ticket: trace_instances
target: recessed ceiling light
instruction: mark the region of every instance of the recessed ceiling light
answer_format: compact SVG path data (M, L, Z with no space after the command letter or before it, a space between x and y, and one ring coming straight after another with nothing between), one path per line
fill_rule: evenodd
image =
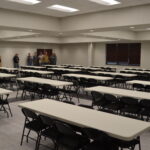
M38 0L7 0L7 1L19 3L29 5L34 5L42 2Z
M104 5L114 5L122 3L116 0L88 0L92 2L93 2Z
M91 29L90 32L94 32L94 29Z
M65 6L61 5L58 5L56 4L48 7L47 8L59 11L66 12L73 12L80 11L78 9Z
M129 28L133 29L136 28L132 26Z

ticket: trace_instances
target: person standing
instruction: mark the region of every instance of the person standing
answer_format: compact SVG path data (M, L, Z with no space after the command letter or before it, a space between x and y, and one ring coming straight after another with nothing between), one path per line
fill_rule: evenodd
M38 64L41 66L43 62L43 55L41 51L38 57Z
M18 54L14 54L16 55L13 57L14 68L19 68L19 58Z
M38 65L38 61L37 54L35 51L33 58L33 65L36 66Z
M49 64L49 57L47 52L45 51L44 55L43 56L43 64L45 65Z
M33 62L33 59L30 53L28 53L27 60L27 64L28 66L32 66Z
M55 53L52 53L51 57L50 55L50 64L52 65L56 65L57 61L57 57Z

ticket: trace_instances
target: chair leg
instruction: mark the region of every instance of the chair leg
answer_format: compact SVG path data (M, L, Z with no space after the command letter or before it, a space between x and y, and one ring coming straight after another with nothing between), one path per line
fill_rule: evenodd
M141 145L140 136L139 139L139 150L141 150Z
M22 145L24 136L25 128L25 122L24 124L23 131L21 139L21 141L20 145Z
M36 143L35 150L39 150L40 143L41 139L41 134L39 132Z
M4 105L3 104L1 108L3 108L3 110L6 114L7 112L7 118L9 118L9 114Z
M26 135L27 140L26 140L28 144L29 133L30 135L31 130L29 130L27 136Z
M12 118L13 115L9 104L8 102L8 104L8 108Z
M20 89L17 89L16 100L18 98L19 90Z

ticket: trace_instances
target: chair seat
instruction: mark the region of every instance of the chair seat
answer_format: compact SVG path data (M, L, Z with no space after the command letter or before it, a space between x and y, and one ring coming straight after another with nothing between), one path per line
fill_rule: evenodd
M139 112L140 108L136 106L132 107L126 107L122 109L121 108L121 112L124 112L137 114Z
M95 141L87 145L84 149L85 150L106 150L105 146L104 145L100 145L102 144L98 141L97 142Z
M118 110L122 108L122 105L120 104L112 103L114 104L109 104L104 107L111 110Z
M80 135L72 136L73 137L69 136L63 135L59 137L58 143L63 145L69 148L79 148L89 143L89 140L86 138Z
M107 105L107 102L104 100L100 100L102 101L98 101L97 104L99 106L105 107L103 106Z
M41 132L41 136L42 134L43 136L48 137L53 139L57 139L59 134L57 130L56 129L52 127L53 128L49 128Z
M2 104L5 105L3 104L8 104L8 101L2 100L0 100L0 105Z
M122 148L128 148L136 145L139 144L139 139L133 139L135 140L127 141L117 140L117 145Z
M42 124L40 120L36 120L32 121L28 123L26 123L25 127L26 125L26 128L33 130L37 132L42 130L42 129L46 128L46 124L45 126L43 123Z
M141 115L150 116L150 110L145 109L143 110L142 110L138 113Z

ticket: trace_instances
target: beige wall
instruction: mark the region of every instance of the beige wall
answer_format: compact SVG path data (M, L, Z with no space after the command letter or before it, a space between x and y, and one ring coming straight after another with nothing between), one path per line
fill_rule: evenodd
M73 64L77 64L88 65L88 44L65 44L67 45L62 45L61 50L62 63ZM97 66L105 66L106 64L106 58L105 43L95 43L94 46L93 52L93 56L92 65ZM141 52L141 67L146 68L150 68L150 42L144 42L142 43ZM124 66L116 66L119 68L126 67Z
M83 65L88 66L88 43L78 44L80 43L74 44L66 44L60 45L56 44L52 44L24 43L18 43L4 42L0 42L0 55L2 58L2 66L11 67L13 66L12 59L15 53L18 53L20 58L20 65L25 65L26 63L27 54L30 52L32 55L36 50L38 48L52 48L53 50L56 54L58 59L57 64L79 64ZM94 43L93 48L94 46L93 52L93 56L92 54L93 59L92 61L92 65L99 66L105 66L106 58L105 47L105 43ZM146 68L150 68L150 42L144 42L142 43L141 54L141 67ZM123 67L119 66L116 67L122 68Z
M56 53L58 58L58 62L60 65L61 61L60 63L61 60L60 55L59 45L49 44L38 44L22 43L14 43L8 42L10 43L5 42L1 42L0 45L0 55L2 59L2 66L11 67L13 67L13 61L12 61L14 54L18 53L20 58L20 65L26 65L26 59L29 52L32 54L37 51L35 50L38 48L48 48L48 49L52 48L55 53Z
M141 50L142 48L141 55L141 67L146 68L150 68L150 42L146 42L142 43L142 47Z
M88 44L65 44L61 46L61 52L62 64L79 64L87 66L88 62Z
M104 66L105 64L106 55L105 52L105 44L103 43L99 43L101 44L97 43L94 45L93 58L93 64L91 65L96 66Z

